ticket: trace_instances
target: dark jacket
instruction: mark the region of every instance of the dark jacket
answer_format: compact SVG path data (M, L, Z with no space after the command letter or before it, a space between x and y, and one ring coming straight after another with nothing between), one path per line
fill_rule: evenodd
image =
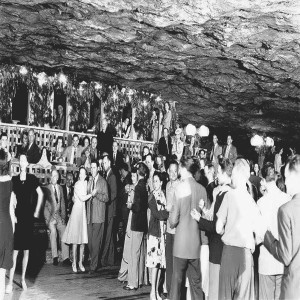
M111 157L112 151L112 146L114 139L113 141L113 136L108 127L105 132L102 131L98 132L97 136L98 146L98 150L100 151L100 155L104 154L103 153L103 152L107 152Z
M114 174L112 169L110 169L108 174L106 178L108 190L108 194L107 211L107 218L109 219L115 217L117 212L117 182L115 174Z
M146 182L146 180L142 179L140 179L135 188L134 195L134 201L131 209L132 211L131 230L133 231L142 232L146 233L148 228L147 219L148 197Z
M131 184L132 184L131 175L131 174L129 171L127 175L121 183L120 186L118 198L118 209L123 220L128 220L129 210L127 207L128 194L125 189L126 185Z
M148 205L151 211L150 219L149 224L148 234L157 237L161 237L160 222L161 221L167 220L169 216L169 213L165 210L163 206L161 206L161 210L158 210L156 200L152 192L149 196L148 201Z
M171 138L172 137L168 136L168 145L167 145L165 137L161 137L159 141L158 147L158 151L160 155L165 156L167 158L169 158L172 154L172 143Z
M117 151L116 155L116 159L114 159L114 155L112 152L111 159L112 166L115 170L119 171L122 165L123 161L123 155L121 151Z
M28 162L28 163L32 164L36 164L40 159L40 150L36 143L35 142L31 145L30 149L29 147L26 154Z
M67 186L65 185L63 185L62 188L65 201L66 217L66 221L68 221L71 214L72 209L73 205L73 200L72 200L74 193L74 189L72 185L70 188L70 192L68 196L67 190Z

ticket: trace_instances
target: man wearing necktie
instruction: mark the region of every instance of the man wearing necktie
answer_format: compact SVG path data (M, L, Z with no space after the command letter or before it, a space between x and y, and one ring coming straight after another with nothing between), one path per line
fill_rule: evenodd
M233 142L231 135L228 135L227 140L227 146L223 148L224 154L224 158L227 158L234 164L237 158L237 151L236 147L232 145L232 140Z
M210 155L210 160L214 166L216 171L217 171L218 159L219 155L222 155L222 148L218 143L218 137L215 135L213 135L213 146Z
M83 147L79 145L79 137L76 133L75 135L74 133L72 141L72 145L67 147L66 148L63 153L62 156L66 158L67 162L71 164L76 164L77 166L81 165L81 155L83 151ZM80 163L78 160L79 157Z
M181 158L183 153L184 144L182 140L181 141L181 136L182 130L179 128L177 128L175 132L175 138L174 143L172 149L172 154L176 155L177 159L177 161L180 161Z
M114 140L112 147L112 166L114 169L114 173L118 176L120 168L121 168L123 161L123 156L122 152L118 150L119 147L117 142L115 141Z
M62 187L58 184L59 174L57 170L53 169L51 173L51 183L45 187L45 194L46 198L44 214L45 214L46 225L47 225L50 231L50 238L51 248L53 260L53 265L58 265L57 234L58 232L60 241L63 235L66 225L66 215L65 202L64 195ZM69 254L68 247L65 243L61 242L62 258L64 264L70 264L69 259Z
M95 160L91 162L91 177L88 183L88 190L91 194L95 189L96 191L95 195L91 199L87 201L87 213L88 235L88 244L90 255L91 260L90 267L90 274L94 273L98 266L98 259L103 247L103 241L104 229L106 206L106 202L108 202L108 191L107 184L105 180L99 173L99 162Z

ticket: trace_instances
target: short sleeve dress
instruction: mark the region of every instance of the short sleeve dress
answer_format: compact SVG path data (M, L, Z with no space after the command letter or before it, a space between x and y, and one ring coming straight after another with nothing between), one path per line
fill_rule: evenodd
M32 201L34 195L39 184L38 179L34 175L30 174L26 174L26 180L22 181L20 179L20 175L12 177L13 186L13 190L16 195L17 203L15 213L17 220L15 227L14 240L14 250L29 250L32 246L33 232L34 216L33 218L34 211Z
M0 268L6 269L10 269L13 265L13 232L12 225L9 208L10 204L10 200L12 188L12 184L11 180L9 180L4 182L0 182L0 192L1 190L0 197Z

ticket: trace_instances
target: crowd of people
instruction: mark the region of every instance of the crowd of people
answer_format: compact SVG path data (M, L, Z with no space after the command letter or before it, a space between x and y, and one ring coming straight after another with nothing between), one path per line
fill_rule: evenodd
M300 156L294 153L285 163L280 157L266 158L262 168L239 155L229 134L225 146L219 145L217 136L213 135L211 148L207 150L201 149L196 150L182 140L183 128L177 128L174 137L170 137L169 128L163 128L163 136L158 139L157 152L145 147L139 157L130 157L124 153L107 129L107 120L103 119L102 132L90 140L86 136L80 145L79 135L72 135L72 144L65 147L63 138L58 138L53 149L41 149L36 145L34 130L22 135L22 144L13 152L9 147L6 133L2 133L0 151L0 300L4 297L4 292L11 293L18 252L23 249L21 287L26 290L26 272L29 251L32 244L34 218L43 217L49 230L53 265L62 264L71 268L74 273L83 272L95 273L100 268L116 265L118 250L123 249L118 279L128 291L137 290L143 285L151 284L150 299L217 299L300 299L300 223L297 217L300 212ZM49 185L41 186L35 176L26 172L29 163L46 165L53 160L64 161L78 166L78 174L66 173L66 185L60 185L60 174L53 165ZM19 157L20 171L19 176L10 176L9 162L12 157ZM5 271L9 269L9 280L5 288ZM31 199L34 194L38 196L33 206ZM58 250L60 240L61 257Z

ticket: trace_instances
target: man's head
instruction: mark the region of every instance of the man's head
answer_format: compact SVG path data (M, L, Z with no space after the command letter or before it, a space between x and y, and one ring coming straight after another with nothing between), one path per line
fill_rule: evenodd
M30 144L34 143L35 139L35 134L33 129L30 129L28 132L28 136L29 142Z
M142 162L141 161L138 165L137 169L138 179L143 178L148 178L149 172L149 171L146 165Z
M97 176L99 169L99 162L97 160L93 160L91 163L91 167L90 169L92 177L95 178Z
M295 156L290 157L285 168L285 182L287 190L287 193L293 196L296 194L300 192L300 183L299 185L300 179L300 154L293 155Z
M145 163L149 170L151 171L153 169L154 161L152 156L150 153L146 155L145 159Z
M179 166L178 162L174 160L175 161L171 161L169 165L168 172L170 180L171 181L176 181L178 178L178 172Z
M204 173L207 179L210 181L214 180L215 176L215 169L213 165L211 164L207 164L209 165L205 165L204 169Z
M149 147L148 146L144 146L143 149L143 156L145 156L149 154L150 152Z
M127 165L124 161L121 165L120 170L120 174L123 179L126 177L129 171L128 163Z
M8 138L7 133L3 132L1 135L0 142L1 148L6 149L8 148Z
M163 135L166 139L167 138L169 134L169 130L166 128L165 127L163 131Z
M73 186L74 181L74 177L72 172L68 172L66 176L66 186L69 187Z
M51 183L54 185L56 185L59 179L59 174L57 170L55 169L54 168L51 172Z
M97 137L92 137L91 142L91 148L95 150L97 147Z
M63 106L62 105L58 105L58 111L59 115L62 115L63 113Z
M28 166L28 162L27 157L25 154L21 154L19 159L20 168L22 171L26 170L27 166Z
M193 170L197 168L197 164L195 160L191 157L182 157L180 161L179 168L179 174L182 178L186 178L188 175L192 175L194 173Z
M214 145L218 143L218 137L215 135L213 135L213 143Z
M248 163L245 159L237 159L233 168L232 173L232 180L234 185L236 186L240 185L241 186L246 186L246 182L247 182L250 176L250 167Z
M105 155L103 158L103 167L106 172L111 168L111 161L108 155Z
M263 177L266 181L267 183L272 181L275 182L277 177L276 175L275 168L273 164L274 163L267 162L263 167L261 171L262 178Z
M73 135L72 143L75 148L78 146L79 142L79 136L76 134Z
M205 159L206 157L206 151L202 149L201 149L199 153L200 158Z
M228 182L231 177L233 168L233 166L232 162L228 159L224 158L219 163L217 172L217 176L219 184L222 185Z
M230 146L231 145L233 140L230 134L229 136L228 134L227 139L227 145Z
M112 147L113 153L117 153L118 148L118 144L115 140L112 145Z

